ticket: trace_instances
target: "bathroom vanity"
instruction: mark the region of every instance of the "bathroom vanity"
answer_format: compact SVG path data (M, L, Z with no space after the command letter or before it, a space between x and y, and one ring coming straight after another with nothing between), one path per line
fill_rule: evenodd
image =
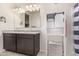
M15 52L22 53L28 55L33 55L33 56L37 55L40 49L40 33L38 32L29 32L15 31L4 31L3 34L3 46L4 44L3 48L6 50Z

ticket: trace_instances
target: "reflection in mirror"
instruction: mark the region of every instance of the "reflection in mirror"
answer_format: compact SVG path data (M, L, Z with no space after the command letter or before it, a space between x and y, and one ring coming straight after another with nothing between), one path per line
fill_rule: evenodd
M25 13L25 27L29 27L29 15Z

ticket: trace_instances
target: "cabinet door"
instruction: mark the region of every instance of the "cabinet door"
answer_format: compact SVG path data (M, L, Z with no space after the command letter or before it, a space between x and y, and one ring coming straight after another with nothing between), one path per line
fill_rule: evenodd
M19 34L17 36L17 52L23 53L29 55L33 55L33 36L32 35L22 34L23 35Z
M3 48L7 50L14 51L16 51L16 35L14 34L9 33L11 34L8 33L4 33L3 36Z

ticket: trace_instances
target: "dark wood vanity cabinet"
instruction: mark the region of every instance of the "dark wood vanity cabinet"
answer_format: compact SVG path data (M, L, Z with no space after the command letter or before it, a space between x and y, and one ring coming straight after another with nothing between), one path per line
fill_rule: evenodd
M8 36L5 32L3 35L4 41L4 49L12 51L13 49L17 52L22 53L28 55L37 55L40 49L40 34L39 33L37 34L14 34L16 35L12 34L8 34ZM13 48L12 48L11 49L9 45L11 45ZM13 47L14 45L16 47L14 48L15 47ZM11 44L13 44L12 46ZM11 38L10 39L10 37L11 37Z

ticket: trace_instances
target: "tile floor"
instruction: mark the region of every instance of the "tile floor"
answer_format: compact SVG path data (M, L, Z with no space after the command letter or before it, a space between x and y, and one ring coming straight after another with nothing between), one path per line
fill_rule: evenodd
M7 51L3 51L5 52L0 52L0 56L28 56L23 54L13 52ZM37 56L46 56L46 53L44 52L39 52Z

